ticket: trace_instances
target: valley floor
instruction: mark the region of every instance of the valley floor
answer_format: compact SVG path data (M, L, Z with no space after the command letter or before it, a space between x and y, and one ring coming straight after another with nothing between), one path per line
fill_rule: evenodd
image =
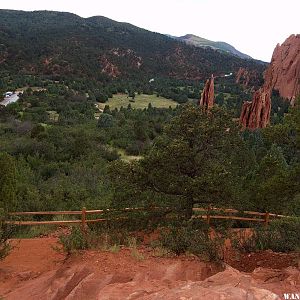
M156 94L150 95L143 94L139 95L139 94L136 95L134 100L133 100L125 94L116 94L106 102L104 103L98 103L98 107L103 110L106 105L109 105L110 109L112 110L116 108L120 109L121 107L126 108L127 108L129 104L130 104L132 108L139 109L143 109L148 107L149 103L151 103L152 107L163 108L167 108L171 107L174 108L179 104L173 100L167 99L161 96L157 98Z
M300 279L299 262L295 254L278 254L268 251L246 255L226 260L232 267L227 264L215 264L201 261L193 256L167 257L160 257L150 249L145 247L138 248L138 253L129 248L122 248L117 251L82 251L68 257L60 252L56 236L40 238L13 240L14 249L6 259L0 263L0 298L7 299L131 299L265 299L284 299L283 293L300 293Z

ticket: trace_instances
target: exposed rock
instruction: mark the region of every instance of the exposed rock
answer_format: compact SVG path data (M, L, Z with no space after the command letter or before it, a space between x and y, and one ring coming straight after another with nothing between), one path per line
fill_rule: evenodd
M137 56L135 52L131 49L127 49L113 48L108 52L114 56L121 58L128 59L131 63L130 67L139 69L141 66L143 62L142 58L141 56Z
M193 80L202 80L204 75L200 69L194 64L192 64L188 63L188 55L182 46L183 45L178 45L170 54L165 56L164 59L168 64L169 62L172 66L176 65L176 69L173 69L168 72L168 76L170 77L174 77L179 79L182 78ZM179 70L183 71L182 72L183 77L177 75Z
M201 95L200 102L199 101L200 106L202 106L206 108L204 109L209 109L213 107L214 103L214 77L212 74L211 78L206 81L203 91Z
M22 240L18 242L19 248L15 248L5 260L0 262L0 298L9 300L24 299L45 300L43 299L58 300L64 299L68 300L97 299L101 300L136 299L175 299L204 299L213 300L228 299L237 300L241 299L272 300L283 299L283 293L290 294L298 294L300 290L300 271L298 267L291 267L289 262L294 256L287 256L281 253L279 263L285 258L287 267L269 268L260 267L245 273L224 264L216 264L202 261L194 257L161 257L153 256L153 252L145 248L137 249L146 256L144 260L138 260L133 257L130 249L124 248L117 253L106 251L91 250L78 253L66 258L49 247L57 239L36 239ZM277 261L273 256L273 252L263 252L261 257L256 254L246 255L253 256L251 260L259 258L272 261L275 266ZM249 266L249 261L242 260Z
M282 45L278 44L277 45L273 53L270 65L269 66L265 73L265 85L279 91L280 96L289 100L293 102L295 98L300 94L300 34L294 35L294 34L287 38Z
M106 55L104 55L100 58L100 62L102 66L102 68L101 72L106 74L111 77L114 78L118 77L121 73L119 70L118 66L112 63Z
M288 268L284 270L277 270L260 268L256 269L251 273L243 273L231 267L227 266L225 270L203 280L193 281L190 279L181 278L178 272L174 278L173 270L179 271L179 264L175 266L170 266L172 270L169 275L168 268L162 272L161 276L151 276L151 268L141 276L137 274L133 277L128 275L126 276L116 273L100 274L88 267L84 266L68 267L70 268L63 267L56 271L51 271L44 275L25 284L22 288L18 288L14 291L5 295L5 299L50 299L54 300L63 299L141 299L147 300L158 299L226 299L230 300L245 299L261 300L259 299L280 300L284 293L298 293L300 286L300 271L296 268Z
M264 75L264 79L265 79L263 87L256 91L253 96L252 102L247 101L243 104L240 118L240 122L243 127L251 129L264 128L268 125L270 120L271 100L271 93L273 89L278 90L281 97L288 99L293 104L295 99L300 93L300 34L295 35L291 35L280 47L279 43L274 50L271 62ZM247 79L248 73L243 69L241 67L237 74L237 78L236 82L239 82L243 76Z
M270 121L271 101L271 90L264 86L255 92L253 96L252 102L247 101L243 103L240 119L240 123L244 128L255 129L260 128L264 128L268 125Z
M248 87L250 82L257 81L258 77L258 75L257 71L254 70L250 71L247 69L240 67L237 73L236 74L236 83L239 83L247 87Z

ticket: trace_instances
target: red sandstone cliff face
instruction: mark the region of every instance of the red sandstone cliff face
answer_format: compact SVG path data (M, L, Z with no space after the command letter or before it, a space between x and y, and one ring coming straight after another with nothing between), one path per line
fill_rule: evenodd
M294 100L300 93L300 34L295 35L291 35L280 47L279 43L274 50L271 62L264 75L265 82L263 86L253 94L252 102L247 101L243 103L240 119L240 123L243 128L255 129L260 128L264 128L270 123L271 97L272 89L278 90L281 97L286 98L293 104ZM237 76L237 80L246 75L243 70L239 70Z
M214 77L212 74L211 78L206 81L200 100L199 105L205 107L205 109L209 109L213 107L214 103Z
M250 81L253 81L258 79L258 73L255 71L249 71L248 69L242 68L240 67L237 73L236 74L236 83L239 83L247 87L248 86L249 86Z
M265 85L279 91L280 96L289 100L293 102L296 97L300 94L300 34L294 35L294 34L287 38L282 45L278 44L274 50L271 62L268 68L265 73Z
M253 96L252 102L247 101L243 104L240 118L240 122L243 128L255 129L260 128L264 128L268 125L270 121L271 101L271 89L264 86L255 92Z

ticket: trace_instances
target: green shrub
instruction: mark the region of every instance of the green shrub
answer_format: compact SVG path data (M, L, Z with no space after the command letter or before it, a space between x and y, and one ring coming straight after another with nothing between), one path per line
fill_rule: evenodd
M64 234L59 236L59 243L63 246L63 250L68 253L71 253L77 250L82 250L90 248L91 245L90 240L90 232L87 230L85 235L82 231L80 227L72 227L71 230L70 234Z
M161 237L162 245L166 248L178 255L185 253L189 248L190 247L190 243L191 233L188 228L185 227L179 228L174 227L169 230L165 230L165 231L161 233Z
M211 237L211 235L206 231L197 230L195 231L194 231L192 236L190 246L188 250L191 253L202 258L203 259L209 261L219 261L223 259L224 257L223 253L224 243L225 237L219 233L217 233L215 237Z
M117 150L113 149L109 149L104 147L102 147L100 151L102 157L108 161L111 161L109 162L119 159L120 155L118 154Z
M140 155L143 150L143 143L138 141L133 141L133 142L129 144L126 148L126 153L129 155L133 155L135 156Z
M90 226L91 243L92 243L94 247L102 248L100 249L106 250L113 246L118 245L127 245L128 241L129 233L126 227L122 227L123 223L119 224L117 222L111 221L106 221L108 222L92 224Z
M233 239L233 246L238 250L242 252L247 253L256 251L261 250L271 250L275 252L283 252L300 251L300 218L289 218L287 219L283 219L275 220L270 223L268 227L258 227L254 229L250 237L245 234L238 233Z
M213 233L204 222L196 224L192 221L187 224L183 224L183 226L173 227L161 233L161 243L163 247L169 250L178 255L188 252L209 261L218 261L223 259L223 251L224 241L226 237L225 232L221 229L215 230Z
M12 248L9 242L9 240L11 237L13 233L13 226L4 222L6 219L6 217L3 210L1 208L0 211L0 260L4 259L9 253L9 252L11 249Z
M113 116L109 114L105 113L102 113L99 117L97 126L100 128L109 128L113 126Z
M15 230L14 229L14 233L13 237L16 238L31 238L43 236L47 235L54 231L58 228L57 226L49 225L37 225L33 226L21 226Z
M115 227L107 226L106 221L105 223L93 224L83 232L81 228L75 226L71 228L71 232L68 234L64 234L59 237L59 243L63 246L63 250L69 254L78 250L82 250L94 248L100 249L106 251L115 251L113 249L118 249L120 245L127 245L129 240L127 230L120 227ZM130 248L132 246L129 244Z

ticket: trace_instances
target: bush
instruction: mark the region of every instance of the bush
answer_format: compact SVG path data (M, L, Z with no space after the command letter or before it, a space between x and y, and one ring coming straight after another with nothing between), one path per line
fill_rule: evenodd
M191 233L188 228L185 227L181 228L172 228L161 233L161 241L163 246L171 251L177 255L179 255L185 253L189 248L191 244Z
M270 223L268 227L258 227L254 229L252 234L250 237L244 234L239 234L233 238L233 246L238 250L242 252L247 253L256 251L261 250L271 250L275 252L283 252L300 251L300 218L290 218L286 219L275 220Z
M166 231L161 234L161 243L164 248L168 249L177 255L184 254L182 253L188 252L209 261L218 261L223 259L223 252L225 236L224 232L218 230L213 233L206 224L202 222L201 226L193 224L193 222L189 222L189 224L179 227L173 227Z
M215 237L212 238L208 231L195 230L192 235L190 246L188 250L193 254L198 256L205 260L212 261L219 261L223 259L224 257L223 250L225 237L219 233L217 233Z
M9 242L9 240L12 236L13 232L13 226L10 225L5 223L6 217L3 210L1 208L0 211L0 260L4 259L9 253L10 249L11 251L11 246Z
M100 128L109 128L113 126L113 116L109 114L105 113L102 113L99 117L97 126Z
M72 227L70 234L64 234L59 237L59 242L63 247L63 251L70 254L79 250L84 250L94 248L105 250L110 250L115 248L119 248L120 245L124 245L128 244L129 238L129 234L127 230L121 227L115 226L109 226L109 222L104 222L106 223L92 224L87 228L84 234L80 227Z
M117 150L113 149L109 149L104 147L102 147L100 151L101 151L101 156L105 159L110 162L115 160L119 159L120 155L118 154Z
M80 227L72 227L71 230L70 234L64 234L59 236L59 243L63 246L63 250L68 253L72 253L74 251L78 250L82 250L90 248L90 244L88 236L89 236L88 230L86 236L82 231Z
M144 143L140 141L133 141L133 142L129 144L126 148L126 152L128 155L132 155L137 156L141 154L143 152L144 148Z

